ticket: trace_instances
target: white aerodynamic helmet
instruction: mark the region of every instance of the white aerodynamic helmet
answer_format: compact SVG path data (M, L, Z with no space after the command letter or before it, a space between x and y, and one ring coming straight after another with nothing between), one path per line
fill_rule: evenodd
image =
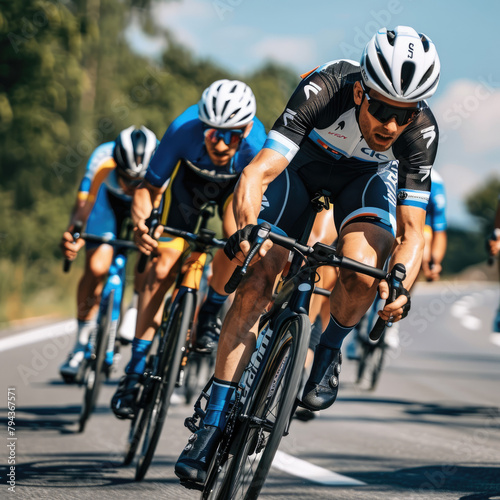
M157 138L154 132L143 126L136 130L133 125L121 131L115 142L115 146L113 152L113 156L117 165L117 172L123 173L132 178L137 179L144 177L151 158L157 147Z
M434 44L426 35L417 33L413 28L405 26L397 26L394 30L380 29L367 44L363 52L360 63L363 81L366 86L379 92L386 97L399 102L416 102L431 97L437 89L440 75L440 61Z
M223 128L237 128L245 126L253 120L256 110L256 103L254 95L249 86L240 81L223 79L214 82L204 91L198 104L199 114L199 119L210 127Z

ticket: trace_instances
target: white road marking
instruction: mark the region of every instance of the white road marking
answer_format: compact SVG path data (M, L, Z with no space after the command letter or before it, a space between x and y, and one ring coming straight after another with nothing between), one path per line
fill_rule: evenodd
M3 339L0 339L0 352L20 347L26 345L47 340L53 338L65 335L73 334L76 330L76 320L73 319L53 324L32 330L28 332L20 334L15 334Z
M324 485L333 486L363 486L367 484L360 481L331 471L315 465L306 461L297 458L277 450L272 466L282 471L292 475Z
M463 297L452 305L451 310L451 315L459 319L463 327L469 330L478 331L482 326L482 322L480 318L478 318L470 313L471 308L477 305L477 297L472 295L468 295Z

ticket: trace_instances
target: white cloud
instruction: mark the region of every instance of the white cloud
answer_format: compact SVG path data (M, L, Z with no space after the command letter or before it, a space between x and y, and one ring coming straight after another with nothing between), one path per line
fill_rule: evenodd
M500 127L500 89L494 89L487 80L479 81L460 80L453 83L445 95L435 104L431 103L432 110L436 116L441 132L446 140L454 135L462 141L463 150L472 153L486 153L492 150L500 150L498 138L498 131Z
M439 99L428 101L437 119L441 136L436 163L436 167L443 176L449 201L448 217L451 222L462 225L467 214L463 201L471 192L485 182L490 175L499 175L500 142L497 137L500 126L500 89L496 89L485 80L481 81L459 80L451 85Z
M202 38L206 33L206 23L208 18L213 17L214 12L210 2L198 0L185 0L181 2L173 1L165 3L156 4L153 9L153 15L158 26L169 29L174 35L178 42L197 52L202 48L204 42Z

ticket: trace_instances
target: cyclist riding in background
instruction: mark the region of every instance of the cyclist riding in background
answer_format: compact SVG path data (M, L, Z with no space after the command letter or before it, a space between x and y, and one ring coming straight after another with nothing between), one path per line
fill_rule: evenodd
M73 261L85 243L83 239L74 242L72 234L76 220L86 223L86 232L97 236L110 235L118 237L123 221L129 216L133 193L141 182L158 143L156 136L152 131L143 126L139 130L132 126L121 131L116 140L102 144L95 149L88 162L85 174L80 184L75 205L68 228L63 235L61 244L65 258ZM77 289L77 317L78 325L76 342L66 361L60 367L61 376L68 382L72 382L78 373L91 332L96 324L100 296L104 279L110 268L113 256L112 246L87 243L85 267ZM105 360L109 367L112 363L112 353L110 352Z
M242 170L262 147L266 137L264 126L255 116L256 104L252 90L242 81L219 80L213 83L204 91L198 104L190 107L169 126L151 163L142 186L135 193L132 214L136 229L136 243L144 253L157 253L149 270L144 291L140 294L136 333L132 346L132 357L111 403L114 413L121 418L134 418L136 397L145 365L146 356L161 320L163 298L175 279L177 264L187 243L178 238L171 241L160 238L163 228L159 227L154 238L150 238L145 222L153 209L163 201L162 224L193 232L201 207L212 199L217 203L223 224L223 232L226 237L234 233L236 228L232 207L233 190ZM235 267L221 250L215 254L213 261L213 273L206 299L200 308L194 349L207 354L216 347L220 331L219 313L228 297L223 288Z
M428 205L424 231L425 245L422 263L422 271L427 281L435 281L439 280L442 269L442 261L446 252L447 243L446 198L444 183L442 177L433 169L431 175L432 186Z
M418 275L422 258L425 211L431 186L430 173L437 152L438 138L437 124L425 100L434 94L439 81L440 65L434 44L425 36L408 27L399 26L394 30L380 29L364 48L360 64L346 60L331 61L314 70L301 81L268 136L264 147L244 170L235 189L234 208L238 230L227 242L225 250L229 257L240 264L251 247L259 219L267 221L292 238L300 237L311 206L310 200L319 190L329 190L334 206L334 219L338 234L337 250L339 254L381 268L394 246L391 263L404 263L407 273L403 288L409 289ZM255 346L255 334L260 314L271 297L275 279L286 263L288 252L266 240L259 251L260 258L242 281L223 323L215 371L218 382L212 388L203 427L192 436L176 463L175 472L183 481L204 482L210 460L222 435L232 395ZM312 368L302 396L302 404L313 411L332 406L337 396L341 360L340 349L343 340L371 305L378 289L385 300L389 294L389 284L342 268L331 295L330 321L316 348ZM410 309L405 289L404 293L378 313L383 320L400 321Z
M498 256L500 252L500 194L499 196L496 214L494 222L494 227L492 235L488 238L488 248L489 254L493 257ZM493 328L494 336L493 334L492 340L496 345L500 345L500 324L500 304L494 319ZM498 264L499 278L500 276L500 259Z

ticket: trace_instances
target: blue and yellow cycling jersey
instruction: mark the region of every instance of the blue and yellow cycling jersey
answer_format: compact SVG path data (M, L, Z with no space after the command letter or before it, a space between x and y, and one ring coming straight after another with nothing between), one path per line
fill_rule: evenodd
M113 158L113 150L116 142L112 141L100 145L93 152L88 161L85 174L80 184L78 195L78 199L82 201L88 200L91 204L96 201L99 188L104 184L109 191L118 198L131 203L131 197L125 194L118 181L116 170L116 164Z
M146 180L155 187L162 187L167 183L180 160L187 160L202 172L215 177L219 174L239 174L261 148L267 136L263 124L255 117L250 134L242 140L238 150L227 166L218 167L213 164L205 148L204 137L205 125L198 119L198 105L193 105L172 122L165 133L156 152L151 161L146 176Z

